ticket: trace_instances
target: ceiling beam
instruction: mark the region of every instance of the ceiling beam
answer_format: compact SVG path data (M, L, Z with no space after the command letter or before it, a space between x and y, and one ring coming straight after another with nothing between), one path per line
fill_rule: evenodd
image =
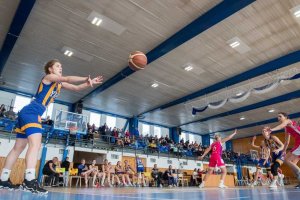
M184 43L215 25L235 13L249 5L256 0L239 0L241 1L233 0L225 0L220 3L208 11L186 26L166 40L152 50L146 54L148 59L148 64L156 60L179 46ZM128 66L94 90L89 93L82 98L84 101L84 99L93 97L97 95L115 84L134 73Z
M2 76L2 73L5 65L11 53L16 42L19 37L24 25L25 25L26 21L29 16L32 9L36 1L37 0L20 0L20 2L17 9L11 24L9 30L3 43L2 47L0 51L0 76Z
M218 118L225 117L236 114L253 110L264 107L280 103L291 100L295 99L300 98L300 90L299 90L292 92L279 96L266 100L249 105L235 109L233 110L218 114L212 116L197 120L185 123L180 125L181 126L182 126L195 123L204 122L210 120L216 119Z
M202 89L191 94L185 96L173 101L163 105L159 106L158 106L140 114L141 115L158 110L162 110L191 100L208 94L225 88L256 77L260 76L265 74L282 68L296 63L300 61L300 50L293 52L266 63L258 66L252 69L246 71L240 74L234 76L230 78L217 83L210 86Z

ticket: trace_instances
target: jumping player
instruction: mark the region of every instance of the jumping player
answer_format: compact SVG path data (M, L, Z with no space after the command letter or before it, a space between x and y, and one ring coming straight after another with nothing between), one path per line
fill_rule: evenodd
M271 167L271 172L273 176L273 178L271 183L269 187L272 188L277 188L278 176L278 168L283 164L284 160L284 156L283 152L284 146L282 142L275 136L270 134L270 130L269 132L265 127L262 132L265 139L264 141L266 145L270 150L272 152L271 155L272 160Z
M5 162L1 175L0 182L0 188L16 189L16 187L11 182L9 178L13 166L19 156L25 148L27 144L29 145L25 159L26 163L25 178L21 186L25 190L30 191L33 193L40 193L45 194L49 192L40 187L36 177L36 173L35 169L37 162L38 154L41 144L42 134L41 117L49 104L53 102L55 98L59 95L61 88L64 88L68 90L77 91L94 86L92 85L102 83L103 79L100 75L92 80L90 77L66 76L62 76L62 64L57 60L51 60L45 65L44 69L46 74L42 79L38 87L37 93L36 93L34 98L29 105L25 106L18 114L18 121L16 130L17 134L15 145L8 155ZM70 83L81 83L83 84L75 85Z
M216 141L210 145L210 147L206 149L204 153L199 159L202 160L211 150L211 156L209 162L209 168L208 172L205 176L202 182L199 186L199 188L203 188L205 185L205 183L209 177L212 173L215 167L220 167L222 172L220 181L219 188L228 188L224 184L225 177L227 173L226 167L224 162L222 158L222 143L224 143L231 139L237 134L237 130L235 130L234 133L223 139L218 135L215 135L215 138L214 138Z
M279 112L281 113L278 113L278 120L281 124L273 128L266 127L269 132L269 133L283 129L285 129L285 141L284 145L283 152L287 152L286 151L290 142L290 138L291 136L295 139L295 143L294 146L291 151L286 154L285 159L285 163L291 168L299 182L299 184L294 188L299 189L300 187L300 169L297 165L300 159L300 126L294 121L290 120L287 114L283 112Z
M255 173L255 175L253 183L252 182L251 187L256 186L257 184L258 175L262 167L265 167L267 170L267 174L268 172L269 177L272 177L271 169L269 160L270 158L270 150L266 145L264 140L261 141L261 145L259 146L255 145L256 136L254 136L251 143L252 147L253 147L260 150L260 158L256 167L257 169Z

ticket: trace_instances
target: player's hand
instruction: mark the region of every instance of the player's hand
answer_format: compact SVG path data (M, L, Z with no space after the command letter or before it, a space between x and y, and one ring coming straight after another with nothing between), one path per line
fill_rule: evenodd
M235 129L234 134L237 134L237 129Z
M203 160L203 156L201 156L197 158L200 160Z
M103 81L103 77L101 76L96 77L92 79L91 80L90 74L87 80L87 81L91 88L92 87L93 87L94 84L101 84Z
M254 135L253 140L256 140L256 136L255 137Z
M276 150L272 151L277 155L279 154L279 150L278 149Z
M93 86L95 84L99 84L103 83L103 77L102 76L98 76L96 77L91 80Z

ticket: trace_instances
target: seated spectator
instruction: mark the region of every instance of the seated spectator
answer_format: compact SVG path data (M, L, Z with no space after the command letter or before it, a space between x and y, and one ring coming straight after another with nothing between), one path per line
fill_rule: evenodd
M129 146L131 143L129 136L125 136L124 140L124 144L125 146Z
M3 103L0 107L0 117L5 117L5 114L4 114L6 110L5 107L5 106Z
M65 171L63 175L64 177L64 186L68 186L69 170L70 166L69 157L65 157L67 158L61 163L61 168L65 168Z
M106 178L107 176L107 180L110 188L111 186L112 188L111 180L111 176L110 172L111 174L110 170L111 172L110 167L108 164L108 160L106 159L105 158L104 163L102 166L102 172L105 173Z
M117 176L121 179L124 186L128 186L125 179L125 172L122 167L121 162L122 161L118 161L116 166L115 167L115 172Z
M97 176L98 176L98 166L96 166L96 160L93 160L91 165L89 165L89 169L86 173L87 175L86 177L89 175L93 177L92 183L93 187L96 187L95 181ZM88 181L86 178L85 183L86 181L86 187L87 185L87 181Z
M128 185L131 186L133 186L132 182L131 184L130 176L131 176L133 177L136 173L134 169L130 166L127 160L125 160L124 163L124 175Z
M113 186L116 180L118 186L122 185L121 184L119 177L116 173L114 168L112 167L111 162L108 162L108 166L107 168L111 176L112 181L111 182L111 183Z
M151 175L155 182L157 186L158 187L162 187L162 181L161 183L162 176L162 172L159 172L159 169L157 168L157 164L154 164L154 166L152 170Z
M90 171L89 171L87 166L85 162L86 162L84 158L83 160L82 158L81 163L78 167L78 175L79 175L85 178L85 180L86 188L88 185L88 175L92 172Z
M56 187L58 186L59 176L59 174L55 169L58 164L58 159L57 157L53 157L53 159L48 161L44 166L43 169L43 174L48 176L45 181L45 185L47 186L51 186Z
M176 187L177 185L175 179L175 175L177 174L174 174L174 170L172 169L172 165L169 165L168 171L167 169L165 172L165 177L168 181L169 188L170 187Z
M195 168L192 174L192 178L191 176L192 180L191 183L192 181L192 186L197 186L198 184L198 173L196 168Z
M53 120L50 119L50 116L47 116L47 119L41 123L43 124L51 126L53 125Z

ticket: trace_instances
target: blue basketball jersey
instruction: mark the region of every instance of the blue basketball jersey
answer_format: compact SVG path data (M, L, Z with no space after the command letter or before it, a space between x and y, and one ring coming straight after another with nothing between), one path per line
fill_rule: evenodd
M45 84L41 81L39 85L38 89L34 98L36 102L37 102L47 107L49 104L53 102L55 98L59 95L62 84L60 83L53 82L47 85L48 84Z

